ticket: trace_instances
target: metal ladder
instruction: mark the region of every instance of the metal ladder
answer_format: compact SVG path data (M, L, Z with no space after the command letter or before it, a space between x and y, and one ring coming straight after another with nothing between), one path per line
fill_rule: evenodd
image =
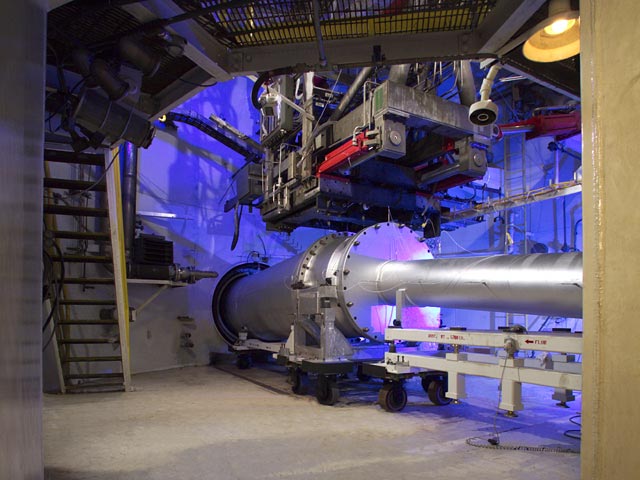
M529 190L529 184L526 154L526 141L524 133L504 136L504 197L509 198L519 195L525 195ZM524 205L520 207L505 210L504 215L506 230L513 242L513 249L505 240L504 253L529 254L529 240L527 236L529 231L529 205ZM504 319L505 326L521 324L528 328L528 315L507 313Z
M61 392L129 391L131 387L129 348L129 314L122 226L119 159L117 151L92 154L46 149L44 153L44 176L45 268L54 280L47 290L50 321L43 335L55 352Z

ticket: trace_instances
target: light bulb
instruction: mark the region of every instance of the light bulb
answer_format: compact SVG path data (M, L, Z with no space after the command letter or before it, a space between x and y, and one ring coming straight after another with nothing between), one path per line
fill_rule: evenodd
M556 36L566 32L570 29L575 25L576 21L575 19L559 19L554 22L550 25L544 28L545 33L551 36Z

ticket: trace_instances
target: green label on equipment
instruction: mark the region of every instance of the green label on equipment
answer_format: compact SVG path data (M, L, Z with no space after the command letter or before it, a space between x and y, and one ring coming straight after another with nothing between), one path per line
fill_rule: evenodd
M384 105L384 91L383 93L384 88L379 88L375 91L374 100L374 107L375 113L377 113L381 110L383 109Z

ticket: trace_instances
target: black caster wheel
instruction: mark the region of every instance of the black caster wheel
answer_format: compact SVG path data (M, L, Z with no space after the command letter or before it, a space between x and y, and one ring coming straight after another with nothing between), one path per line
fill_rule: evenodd
M445 396L446 390L444 382L438 379L432 379L429 384L427 390L427 394L429 399L433 404L441 406L450 404L452 401L452 399Z
M401 382L385 383L379 393L378 402L385 411L392 412L398 412L403 410L407 403L407 393Z
M237 356L236 361L236 365L238 369L245 370L251 368L252 364L252 360L250 355L246 354L241 354Z
M291 384L291 388L292 392L298 395L303 395L307 393L308 388L307 375L298 368L291 368L289 371L289 383Z
M433 381L438 380L442 382L442 383L446 383L447 381L446 377L442 375L432 373L424 376L420 378L420 382L425 393L429 393L429 386Z
M316 388L316 397L318 402L323 405L334 405L339 399L339 389L334 379L329 377L325 375L319 375Z

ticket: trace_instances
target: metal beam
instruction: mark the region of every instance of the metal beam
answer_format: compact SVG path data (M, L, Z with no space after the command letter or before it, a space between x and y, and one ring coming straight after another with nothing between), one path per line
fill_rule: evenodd
M398 34L374 36L353 39L331 40L324 42L325 52L330 67L367 66L378 62L372 58L374 54L374 47L380 47L382 64L408 63L425 60L440 60L470 58L484 58L491 55L480 55L481 40L476 33L467 31L454 31L413 34L414 35ZM250 47L235 49L229 53L229 72L235 75L241 75L249 72L264 71L287 67L296 67L300 70L322 70L317 61L318 55L317 44L312 42L272 46Z
M227 49L220 44L210 35L194 20L190 20L165 27L168 30L181 36L187 40L184 55L208 73L217 81L225 81L231 78L226 69L218 61L226 59ZM121 7L126 11L145 24L159 19L173 17L185 12L170 0L152 0Z
M582 185L578 182L571 181L534 190L515 196L498 199L494 201L488 201L470 208L459 210L453 210L443 216L443 221L449 222L453 222L495 212L511 209L545 200L556 198L582 192Z
M518 350L527 351L561 352L582 354L582 334L559 332L545 332L517 333L505 331L498 332L482 330L445 330L441 329L435 330L396 328L386 328L385 337L386 342L397 340L413 342L428 342L442 344L465 346L478 346L496 348L504 348L506 340L512 340Z
M502 68L517 75L521 75L551 90L562 94L575 101L580 101L580 84L579 71L568 68L563 62L553 62L543 64L529 61L523 55L520 48L511 52L506 56L502 58L503 64Z
M141 98L139 106L151 118L157 117L167 112L180 105L195 95L202 90L217 83L209 74L199 67L195 67L181 76L172 83L157 94L153 96L145 96Z
M497 4L482 22L477 31L482 43L481 51L486 52L491 52L495 53L512 38L531 17L537 11L545 4L546 0L499 0Z

